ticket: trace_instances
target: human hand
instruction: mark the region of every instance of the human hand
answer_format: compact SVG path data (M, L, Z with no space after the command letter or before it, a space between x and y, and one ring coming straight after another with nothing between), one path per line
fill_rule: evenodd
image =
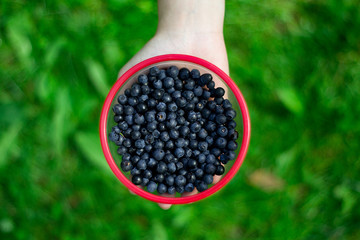
M209 4L208 0L199 0L194 2L191 0L171 0L171 7L168 0L159 0L159 26L156 34L144 47L120 69L119 76L123 74L133 66L142 61L155 56L166 54L185 54L198 57L208 61L220 68L227 74L229 74L229 69L227 56L222 29L222 24L224 13L224 1L215 1ZM160 207L165 210L170 208L171 204L158 203ZM197 193L196 188L193 192L187 193L183 193L182 196L189 196ZM215 184L220 180L221 176L215 175L213 182ZM223 83L215 81L216 87L220 86L226 89ZM172 19L177 19L177 23L171 24ZM174 197L169 194L162 195L168 197ZM184 10L184 5L189 8ZM207 19L209 14L212 19ZM177 10L182 8L182 11ZM214 4L219 6L213 6ZM214 23L211 22L213 19Z

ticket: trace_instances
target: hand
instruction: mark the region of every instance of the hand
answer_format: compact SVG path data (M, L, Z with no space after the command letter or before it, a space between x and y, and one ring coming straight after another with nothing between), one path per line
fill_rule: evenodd
M142 61L155 56L166 54L185 54L195 56L201 58L210 62L229 74L229 69L227 55L224 41L222 28L224 15L224 0L211 1L205 0L174 0L170 1L166 0L158 0L159 24L157 32L153 38L126 64L122 68L119 73L119 77L136 64ZM165 210L170 208L172 204L165 204L159 203L160 207ZM221 176L215 175L213 183L215 184L220 180ZM190 193L184 193L183 196L189 196L197 193L196 189ZM216 86L224 87L223 82L215 82ZM171 194L163 194L163 196L171 197ZM175 23L172 19L176 19Z

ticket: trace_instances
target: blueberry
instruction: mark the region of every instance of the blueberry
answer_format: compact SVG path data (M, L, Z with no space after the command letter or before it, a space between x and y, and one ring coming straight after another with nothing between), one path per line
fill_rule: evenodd
M211 93L209 91L205 90L203 90L202 98L207 100L211 97Z
M155 182L151 181L150 181L147 186L147 190L150 192L152 192L156 191L157 187L157 184Z
M169 140L170 140L170 136L169 136L168 132L161 132L160 137L161 141L166 142Z
M142 74L138 76L138 81L140 84L144 84L143 85L148 83L148 77L146 75Z
M184 86L185 89L189 90L193 90L195 86L195 81L191 79L190 79L188 80L187 80Z
M183 168L183 163L181 162L177 162L176 165L177 171L178 171Z
M238 139L239 135L237 131L234 129L230 129L228 132L228 139L230 140L234 140Z
M200 151L204 151L208 149L208 143L204 141L202 141L198 143L198 148Z
M176 101L177 106L181 108L185 107L187 103L186 99L183 97L179 97L181 98L177 98Z
M131 95L131 90L130 89L126 89L124 92L124 94L128 97L132 96Z
M214 94L215 97L223 97L225 93L225 90L221 87L219 87L215 89Z
M196 79L200 78L200 74L199 70L195 69L192 69L190 73L191 78Z
M161 80L165 78L166 78L166 73L164 69L161 69L157 75L157 78Z
M200 153L200 151L198 150L193 150L193 155L194 157L198 157Z
M147 178L142 178L141 186L143 186L144 187L148 185L146 184L148 184L150 180Z
M125 139L123 142L123 146L128 147L128 148L131 147L131 140L129 139Z
M205 129L209 132L214 132L217 128L216 124L214 122L210 121L208 121L205 125Z
M130 138L131 137L132 129L131 128L127 128L124 132L123 130L123 134L126 138Z
M179 136L179 131L175 130L176 129L171 129L170 132L170 134L169 134L172 139L177 139Z
M130 173L131 173L132 176L139 175L140 176L141 171L136 168L133 168Z
M183 86L183 82L179 79L175 79L174 86L175 89L178 90L182 90Z
M123 116L121 115L116 115L114 116L114 120L117 124L118 123L124 120Z
M156 149L163 149L164 145L164 144L165 143L160 140L155 140L153 147Z
M211 80L211 82L210 80L207 84L207 88L210 90L213 90L215 86L215 82Z
M222 154L221 156L220 154L220 162L224 164L227 164L229 160L229 158L226 154Z
M187 167L190 169L192 169L196 168L197 164L196 160L194 159L189 159L187 163Z
M121 95L119 95L118 100L119 103L123 105L125 105L127 102L127 96L123 94Z
M171 194L175 194L176 190L175 186L169 186L168 189L168 193Z
M136 185L140 185L142 181L141 176L137 174L137 175L132 176L132 182Z
M218 148L213 148L210 150L211 154L212 154L216 157L219 157L221 155L222 151Z
M138 131L132 131L131 133L131 137L133 140L137 140L141 138L141 133ZM140 148L145 148L143 147L137 147ZM135 145L136 147L136 143L135 141ZM145 146L145 143L144 144Z
M213 176L209 174L207 174L203 177L203 181L207 184L212 184L213 180Z
M189 139L194 140L198 137L197 136L196 133L189 133Z
M204 174L204 172L201 168L197 168L194 173L196 178L198 179L202 179L202 178Z
M218 166L217 166L215 174L218 175L223 175L225 171L225 170L224 166L220 165Z
M187 119L189 122L195 122L197 118L197 116L196 112L192 111L191 110L188 114Z
M145 85L144 85L142 86L141 87L141 92L142 94L147 96L150 92L151 91L149 86Z
M147 127L146 128L149 132L153 132L156 128L157 126L157 122L154 121L152 122L147 123Z
M224 111L223 107L219 105L217 105L215 109L215 113L218 114L222 114Z
M231 120L227 125L229 129L233 129L236 128L236 124L237 125L235 121L233 120Z
M176 99L181 97L181 92L180 91L176 91L172 93L172 97Z
M206 163L209 164L214 164L216 162L216 158L215 155L211 154L210 154L206 156Z
M195 122L191 124L190 127L191 132L196 133L200 131L201 127L201 125L197 122Z
M187 192L192 192L194 190L194 186L193 183L189 183L185 186L184 190Z
M145 147L145 141L143 139L139 139L135 141L135 147L141 149Z
M159 111L156 115L156 117L157 121L162 122L166 120L166 113L162 111L160 113Z
M157 176L156 174L154 178L155 182L161 183L162 182L163 182L165 178L163 174L157 174Z
M192 149L197 149L198 145L198 141L194 139L193 139L189 141L189 147Z
M167 107L170 112L175 112L178 108L178 106L173 102L172 102L168 104L168 107Z
M168 167L168 172L171 173L177 172L176 171L176 166L174 162L170 162L169 164L168 162L167 169Z
M140 102L140 103L136 105L136 111L139 113L145 113L148 109L148 108L147 104L146 104L142 102Z
M132 85L130 94L132 95L130 96L136 97L140 95L141 89L140 85L136 83Z
M171 94L177 90L173 87L172 87L168 89L167 88L167 93Z
M138 98L132 97L131 96L128 100L128 104L131 106L133 106L137 105L139 101L138 102Z
M220 137L224 137L228 135L228 130L225 126L221 126L217 129L217 133Z
M171 98L170 94L165 92L162 98L162 102L167 103L171 102L172 100L172 96Z
M162 87L162 81L158 79L153 82L153 87L156 89L161 89Z
M146 163L146 161L142 159L143 160L140 160L138 161L136 167L137 165L137 169L141 170L145 170L147 166Z
M126 172L130 171L132 169L132 165L130 161L126 160L123 160L121 163L121 169Z
M226 123L227 119L225 115L221 114L220 114L216 116L215 120L218 124L222 124Z
M157 129L155 129L152 134L154 138L159 138L161 133L159 133L161 132L157 130Z
M165 173L167 170L167 166L163 161L159 161L157 165L156 171L159 173Z
M184 156L185 154L185 152L183 148L176 148L174 152L174 155L178 158L180 158Z
M194 87L193 91L195 96L199 97L202 96L203 92L203 88L201 86L197 86L195 87Z
M150 152L152 149L152 145L151 144L147 144L144 149L146 152Z
M115 142L119 140L119 134L114 131L111 131L109 134L109 140Z
M147 122L151 122L155 120L155 112L153 111L149 111L145 113L145 119Z
M195 96L193 91L186 90L188 91L184 91L182 94L183 97L189 101L193 98L195 97L193 96Z
M127 124L131 126L132 124L133 126L134 119L134 115L127 115L126 117L125 115L125 120Z
M167 76L174 78L176 78L177 77L179 73L179 69L175 66L171 66L165 70L167 71L166 72Z
M174 79L171 77L167 77L163 80L163 84L165 88L170 88L174 86Z
M177 186L175 187L177 192L181 194L182 193L185 191L184 186Z
M167 192L167 188L165 184L162 183L161 182L158 186L157 190L159 194L162 194Z
M174 177L170 175L166 177L165 180L166 184L169 186L175 185L174 184Z
M146 103L149 109L150 108L151 109L155 107L157 104L156 100L152 98L149 98L146 102Z
M179 109L176 114L179 116L184 116L185 115L185 111L183 109Z
M127 152L127 148L124 146L119 146L117 150L117 153L120 155L122 155Z
M170 140L166 142L165 147L167 149L173 149L175 145L174 144L172 140Z
M179 116L177 119L177 123L180 125L184 125L186 123L186 119L182 116Z
M195 104L195 110L200 111L202 111L204 108L204 104L201 102L199 102Z
M183 176L182 175L178 175L175 179L175 185L178 186L184 186L186 183L186 178Z
M181 80L185 80L189 78L190 74L190 71L186 68L181 68L179 71L179 77Z
M213 175L214 175L216 171L216 166L215 168L214 164L206 164L205 167L204 171L208 174Z
M200 86L205 86L208 82L212 80L212 76L213 75L206 73L202 75L201 75L199 80L198 82Z
M179 148L181 148L185 146L185 139L183 138L179 138L175 140L175 146Z
M153 154L153 156L156 160L160 161L158 160L162 160L165 154L165 152L161 149L156 149Z
M157 76L159 74L160 70L158 67L154 66L155 67L151 67L149 71L149 75L152 76Z
M198 137L202 139L205 139L208 135L207 131L205 129L201 128L198 134Z
M115 104L113 107L113 112L118 115L121 115L122 114L124 110L122 105L118 104Z
M232 106L231 102L227 99L223 99L225 100L222 102L222 104L225 109L229 108L233 107Z
M225 113L225 117L226 116L228 120L231 120L235 118L236 117L236 113L234 109L227 109Z
M196 179L195 173L193 172L188 172L185 176L187 180L187 183L195 183Z
M137 113L134 115L134 122L139 125L143 124L145 122L145 118L144 115L141 115Z
M202 117L206 119L210 116L211 112L209 109L205 108L204 107L201 111L201 113Z
M149 158L149 160L147 164L147 166L151 168L155 166L156 166L157 162L154 158Z
M208 144L209 146L213 145L214 141L214 140L211 136L207 136L205 139L205 140Z
M196 185L197 190L200 192L201 192L205 191L208 187L208 185L202 181L200 182Z
M172 119L171 119L166 122L166 126L168 129L172 129L176 127L178 122L176 121L178 120Z
M229 141L227 145L227 149L231 151L233 151L237 149L238 144L234 141L232 140L233 141Z
M222 103L224 99L223 97L219 97L221 98L216 98L214 99L215 103L219 105L222 104Z
M155 89L152 93L152 97L157 100L163 99L162 98L164 94L164 90L162 89Z

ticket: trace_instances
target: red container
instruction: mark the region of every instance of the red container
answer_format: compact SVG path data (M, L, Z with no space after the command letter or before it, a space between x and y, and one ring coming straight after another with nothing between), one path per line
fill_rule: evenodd
M100 121L100 138L103 151L106 159L111 169L118 179L130 190L140 196L147 199L158 203L175 204L183 204L198 201L215 193L227 184L234 176L239 169L244 160L248 148L250 136L250 118L245 100L239 89L230 77L217 67L209 62L199 58L187 55L173 54L168 54L154 57L143 61L135 65L120 77L112 87L106 99L102 109ZM237 155L236 160L232 161L225 165L226 171L220 181L202 192L190 196L180 197L182 196L166 197L145 191L132 183L130 179L130 174L124 172L119 168L121 157L117 153L115 144L108 141L108 134L111 130L111 127L115 125L113 118L112 106L117 103L117 97L121 94L135 82L140 74L147 74L149 70L152 66L157 66L162 69L170 66L174 65L179 68L186 67L191 70L195 68L199 70L201 74L206 73L212 74L216 87L220 86L224 88L228 97L237 113L235 120L237 123L237 130L239 133L238 143L241 148L236 151ZM240 137L242 132L242 138Z

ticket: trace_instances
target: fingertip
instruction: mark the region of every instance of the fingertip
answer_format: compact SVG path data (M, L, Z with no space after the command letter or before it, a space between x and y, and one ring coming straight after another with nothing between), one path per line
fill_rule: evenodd
M173 205L172 204L168 204L158 203L159 207L163 209L164 210L166 210L171 209L169 208Z
M213 184L215 184L219 182L222 177L223 176L218 175L215 175L213 179Z

